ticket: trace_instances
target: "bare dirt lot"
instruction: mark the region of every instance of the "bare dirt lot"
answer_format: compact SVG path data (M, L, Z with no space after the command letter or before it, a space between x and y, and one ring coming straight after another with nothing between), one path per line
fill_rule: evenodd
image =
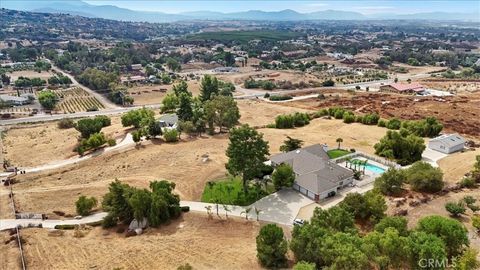
M393 94L381 93L357 93L353 95L340 90L335 93L325 94L326 98L321 100L316 98L291 102L287 105L307 109L317 110L321 108L336 106L341 106L361 113L378 112L383 118L387 118L397 117L401 119L413 120L420 119L429 116L434 116L442 122L447 132L456 132L473 137L480 138L480 127L478 120L480 116L480 92L449 97L440 98L430 97L417 97Z
M425 86L434 89L448 91L461 94L466 93L475 92L480 90L480 82L478 81L447 80L437 79L425 79L419 82Z
M53 73L49 71L43 71L39 72L32 70L24 70L22 71L15 71L11 73L7 74L11 77L11 81L13 82L17 80L20 76L32 78L40 78L46 80L50 77L53 76Z
M78 141L79 133L74 128L68 129L59 129L57 125L58 121L46 123L12 127L5 132L3 140L3 146L5 154L5 158L9 160L11 164L20 167L31 167L49 163L50 162L69 158L77 155L74 149ZM125 134L126 129L122 127L120 117L112 117L112 125L102 129L106 136L118 139Z
M107 232L100 228L94 228L86 233L83 238L75 238L72 231L64 231L63 235L54 234L45 229L22 229L22 235L26 242L24 246L28 269L171 269L175 269L179 266L188 263L195 269L261 269L256 259L256 249L255 238L260 227L258 223L239 219L226 221L216 219L210 220L203 214L187 213L167 226L163 226L157 229L148 229L143 235L127 238L122 234L117 234L114 229ZM6 250L11 253L12 246Z

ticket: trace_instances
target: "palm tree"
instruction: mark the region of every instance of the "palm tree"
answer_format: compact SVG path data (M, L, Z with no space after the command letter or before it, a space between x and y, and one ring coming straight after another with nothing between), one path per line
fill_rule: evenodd
M341 144L343 141L343 139L341 138L337 138L336 141L338 144L338 149L340 149Z
M229 205L222 205L225 212L226 218L227 220L228 218L228 212L232 212L231 211L228 206Z
M250 207L248 208L247 208L243 211L240 213L240 215L245 214L246 221L247 219L248 221L248 216L249 212L253 209Z
M207 214L210 220L212 215L211 209L212 211L212 206L208 205L209 206L205 206L206 211L207 209Z
M256 215L256 220L259 221L259 215L261 211L262 213L262 210L256 208L256 205L254 208Z

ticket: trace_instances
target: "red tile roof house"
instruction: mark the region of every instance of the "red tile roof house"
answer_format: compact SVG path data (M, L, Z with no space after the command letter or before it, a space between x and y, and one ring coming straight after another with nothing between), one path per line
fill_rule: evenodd
M426 88L423 86L417 83L404 84L398 83L391 83L393 84L389 84L380 86L380 91L387 92L392 92L402 94L420 94L424 92L425 92Z

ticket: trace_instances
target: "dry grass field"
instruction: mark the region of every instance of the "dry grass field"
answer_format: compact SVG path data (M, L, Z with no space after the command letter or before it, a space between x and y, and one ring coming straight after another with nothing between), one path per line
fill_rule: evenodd
M413 207L406 205L399 207L402 209L407 209L408 211L407 219L409 228L414 228L420 219L426 216L434 215L438 215L446 217L451 217L445 208L445 203L450 202L457 202L467 196L471 196L477 199L477 206L480 199L480 189L465 189L460 192L451 192L443 196L439 196L426 203ZM472 225L471 218L473 214L471 210L467 208L466 214L461 216L458 220L462 222L469 231L470 246L478 249L480 246L480 239L476 233ZM387 202L388 207L387 214L393 214L397 209L392 201Z
M166 94L172 92L173 85L175 85L175 83L168 85L151 85L135 86L128 88L128 92L134 99L134 105L145 105L156 104L161 103L163 99ZM199 95L200 91L200 82L195 80L187 81L188 86L188 90L195 96Z
M21 270L20 252L18 246L16 237L12 238L12 237L8 231L0 231L0 242L1 240L0 249L0 269L5 270Z
M3 146L5 154L5 158L9 160L14 165L18 167L31 167L49 163L49 162L66 159L77 155L74 149L80 133L74 129L59 129L57 125L57 121L39 124L18 126L12 127L6 131L3 140ZM121 137L126 133L125 128L122 127L120 117L112 117L112 125L101 130L106 135L117 139Z
M462 176L471 171L475 162L475 157L480 154L480 150L476 149L475 151L466 151L462 153L458 152L447 156L439 161L438 162L439 167L441 168L444 174L444 180L449 183L455 183L459 181L462 177Z
M45 229L28 229L22 230L22 235L26 241L24 248L29 269L175 269L179 266L188 263L195 269L261 269L256 259L256 249L255 238L260 227L258 223L239 219L221 220L216 219L210 220L203 214L187 213L167 226L163 226L157 229L149 229L142 235L125 239L124 234L117 234L114 229L107 231L100 228L95 228L85 231L85 236L81 238L73 237L73 231L64 231L62 235L58 233L52 233ZM9 246L1 248L9 252L13 252L13 247Z

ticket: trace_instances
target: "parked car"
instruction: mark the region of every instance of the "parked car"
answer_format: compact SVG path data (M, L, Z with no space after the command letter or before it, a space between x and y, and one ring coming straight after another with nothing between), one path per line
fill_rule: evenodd
M294 218L293 225L297 225L300 226L304 225L305 221L302 219L300 219L296 218L295 220Z

